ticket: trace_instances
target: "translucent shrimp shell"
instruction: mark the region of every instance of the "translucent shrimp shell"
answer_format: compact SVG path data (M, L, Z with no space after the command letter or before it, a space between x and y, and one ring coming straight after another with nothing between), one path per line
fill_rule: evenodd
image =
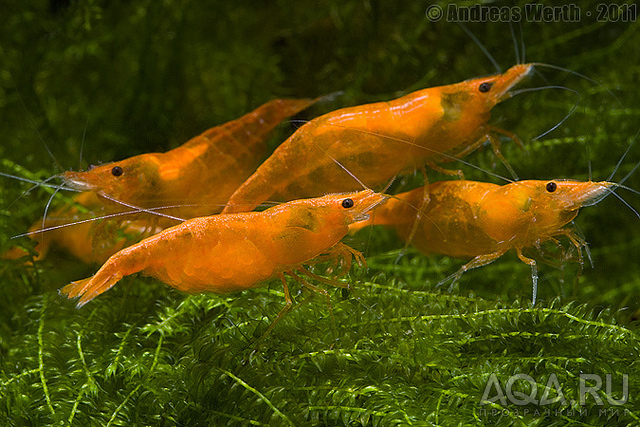
M560 234L568 234L562 228L576 217L581 207L595 204L609 193L612 182L586 182L562 180L544 181L520 181L501 186L495 184L463 180L438 182L430 184L430 200L423 214L411 244L426 254L434 253L461 258L468 258L503 250L535 246ZM372 213L369 221L352 225L352 231L371 224L386 225L395 228L402 239L406 240L410 234L423 198L423 190L419 188L412 191L400 194Z
M492 129L487 125L491 110L496 104L510 96L508 91L530 72L532 65L516 65L503 74L417 91L395 100L346 108L319 117L304 125L282 144L232 196L223 212L228 213L252 210L254 206L266 200L286 201L306 197L313 197L330 192L353 191L362 187L351 175L357 176L369 189L383 185L399 173L429 164L450 160L471 151L484 141Z
M154 277L180 290L191 293L204 291L221 292L232 292L252 287L267 279L295 270L303 264L324 253L330 252L347 233L349 224L366 219L368 211L386 199L383 195L368 190L346 195L330 195L315 199L294 201L259 212L227 215L217 215L189 220L161 232L121 251L112 256L93 277L66 285L61 291L70 298L80 296L79 305L82 305L111 287L123 277L138 272Z

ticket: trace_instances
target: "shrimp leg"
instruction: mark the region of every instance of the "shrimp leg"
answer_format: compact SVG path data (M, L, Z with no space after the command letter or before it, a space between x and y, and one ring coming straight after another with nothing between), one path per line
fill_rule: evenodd
M512 176L515 182L519 179L515 171L503 155L500 149L500 143L498 138L493 135L489 134L488 133L487 137L491 145L495 155L496 155L507 169ZM520 141L518 144L523 148Z
M330 251L315 258L310 264L320 263L329 260L334 260L328 270L330 274L340 264L340 269L337 275L338 277L342 276L351 269L352 259L354 256L359 266L366 268L366 261L363 255L358 251L346 245L340 243L332 247Z
M403 254L411 243L418 229L423 216L425 213L430 200L429 187L429 182L426 170L423 166L420 168L424 178L423 195L421 204L417 211L415 220L413 226L409 235L401 252L400 251L399 257L403 255ZM455 171L447 170L447 174L455 172L463 181L464 177L461 170ZM436 165L432 166L438 169L443 169Z
M536 301L537 293L538 275L537 264L535 260L524 256L522 253L522 247L516 247L516 251L517 255L521 261L531 266L532 272L532 305L535 305Z
M284 274L280 274L279 277L283 285L284 292L285 298L285 304L267 330L262 336L262 338L266 337L273 329L282 317L284 317L288 312L292 308L293 302L291 298L290 293ZM286 272L289 274L291 272Z
M346 289L350 286L337 280L333 280L322 276L317 275L303 268L299 268L298 271L299 272L315 280L329 285Z
M438 287L449 281L453 279L450 289L458 282L461 277L466 271L487 265L499 258L507 252L507 249L501 249L492 253L480 255L475 257L469 262L465 264L455 273L444 279L437 284Z
M287 283L284 274L285 273L293 278L296 281L312 291L323 295L327 298L327 302L333 323L335 324L335 320L329 294L326 290L313 285L295 273L294 269L283 272L279 277L282 283L285 297L285 304L267 330L260 338L264 338L269 335L279 321L292 309L293 303ZM304 268L299 268L296 270L308 273ZM312 275L317 278L324 279L319 276ZM327 278L323 281L331 283Z
M294 271L290 271L289 274L297 281L307 288L314 292L318 293L325 296L327 300L327 304L329 308L330 315L332 319L333 324L335 325L335 318L333 312L333 310L329 293L326 289L323 289L311 284L307 281L298 275Z
M525 147L521 139L514 133L505 129L490 125L486 125L490 133L494 133L501 134L512 140L521 150L525 150ZM495 147L494 150L495 152Z
M563 235L567 237L573 245L577 248L578 256L578 261L582 268L584 261L582 253L582 249L584 248L590 260L591 258L590 253L587 242L585 241L570 230L565 229L561 229L557 231L557 235Z

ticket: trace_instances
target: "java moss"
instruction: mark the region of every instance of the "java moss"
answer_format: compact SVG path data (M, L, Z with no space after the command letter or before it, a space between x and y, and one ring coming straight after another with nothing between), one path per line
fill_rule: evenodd
M79 310L56 292L64 283L93 274L98 266L86 266L60 252L31 267L0 260L0 424L5 425L403 425L630 425L640 423L638 352L640 218L612 196L595 206L584 208L575 222L590 245L593 268L586 262L583 268L549 247L540 269L539 302L532 308L530 269L511 254L488 266L465 274L454 289L436 285L465 261L424 256L400 243L390 231L363 232L345 241L366 254L369 269L354 268L345 280L352 289L330 289L331 312L324 298L291 283L295 307L265 339L261 338L285 302L279 282L231 295L185 295L149 278L133 276ZM427 2L326 1L311 7L300 2L107 2L80 0L67 2L11 2L3 6L0 29L1 172L35 180L148 151L166 151L209 127L235 118L275 97L312 97L342 90L342 95L310 111L302 120L339 107L393 98L410 91L497 72L493 64L457 23L426 19ZM503 71L517 61L512 30L521 56L523 42L527 60L557 65L593 79L544 67L521 87L560 86L567 88L525 92L495 108L491 123L516 132L526 144L523 152L505 138L502 151L522 179L607 179L640 128L637 84L640 68L634 54L640 41L637 22L597 20L598 2L582 2L580 22L466 22L466 28L483 43ZM0 190L0 251L27 241L10 238L23 232L41 216L54 191L3 178ZM537 400L550 380L556 378L565 399L546 404L481 401L493 374L504 391L510 376L529 375L538 386ZM479 168L508 177L505 169L487 148L464 159ZM601 406L591 394L580 406L580 374L602 377ZM604 380L611 374L613 399L622 399L623 374L628 374L628 402L615 407L606 400ZM634 146L618 167L614 180L623 178L638 163L640 146ZM470 179L505 182L469 165L455 163ZM281 126L271 143L273 147L300 125L297 121ZM419 184L420 176L408 176L394 183L393 192ZM640 197L622 190L620 194L637 209ZM64 205L69 196L57 193L51 206ZM526 380L515 383L519 392L531 394ZM637 172L625 184L640 190ZM537 138L575 110L556 130ZM430 172L430 180L450 178ZM560 397L552 387L548 399Z

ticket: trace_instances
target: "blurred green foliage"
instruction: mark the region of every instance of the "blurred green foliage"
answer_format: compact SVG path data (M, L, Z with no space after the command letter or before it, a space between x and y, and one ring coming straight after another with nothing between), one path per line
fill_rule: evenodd
M366 254L370 269L353 271L349 279L354 292L330 289L334 320L323 300L292 284L297 304L265 340L259 339L285 302L279 283L232 295L184 295L150 279L132 276L79 311L56 290L69 281L94 274L96 266L83 266L63 254L53 254L34 268L0 260L0 421L2 425L435 425L626 425L639 423L638 326L640 285L638 216L612 196L596 206L583 209L576 222L590 244L594 268L559 259L540 268L539 304L532 308L530 270L511 255L466 275L451 292L435 285L464 261L423 256L411 249L400 255L401 245L389 231L364 232L346 241ZM36 179L149 151L165 151L212 126L237 117L276 97L311 97L342 90L344 95L311 111L316 115L335 108L393 98L410 91L497 72L490 61L460 25L448 20L448 2L339 0L315 2L195 1L3 0L0 21L0 140L1 172ZM542 67L523 87L564 87L523 93L495 108L491 122L517 133L525 142L526 152L505 140L504 153L521 178L607 179L640 128L639 65L637 56L640 34L637 22L610 15L598 23L599 2L580 2L580 22L468 22L464 24L504 70L520 59L563 67L571 72ZM622 406L599 406L588 395L586 405L481 405L480 400L492 372L504 386L512 374L528 374L538 382L539 394L553 373L568 401L579 400L578 374L613 375L615 397L619 397L622 373L629 374L630 401ZM0 250L24 241L9 238L25 231L42 214L52 191L3 177L0 193ZM485 170L507 175L488 149L465 159ZM633 146L612 179L620 180L640 161L639 146ZM469 179L500 181L484 172L459 163ZM446 16L434 23L424 15L429 5L441 6ZM415 184L419 179L407 177L395 184L395 192ZM634 207L640 206L638 194L618 191ZM284 125L273 144L282 140L296 127ZM625 184L640 190L637 172ZM538 137L568 116L557 129ZM52 205L65 202L57 194Z

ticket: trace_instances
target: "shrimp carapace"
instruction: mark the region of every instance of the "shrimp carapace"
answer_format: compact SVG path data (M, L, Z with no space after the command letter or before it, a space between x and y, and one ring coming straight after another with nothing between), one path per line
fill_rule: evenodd
M311 274L303 268L303 264L312 264L319 260L336 259L348 269L354 254L359 261L363 261L361 254L339 242L347 233L349 224L367 219L369 211L386 200L386 196L369 190L356 193L326 196L314 199L298 200L276 206L261 212L209 216L191 219L148 238L113 255L93 277L72 283L62 288L61 292L70 298L79 297L79 307L110 288L123 277L138 272L154 277L179 290L191 293L208 291L220 293L238 291L253 287L268 279L279 277L284 283L288 309L291 303L284 274L297 278L296 273Z
M70 186L83 191L93 191L128 204L144 208L171 206L178 207L162 210L164 214L185 218L208 215L220 212L224 204L233 192L256 168L267 154L266 138L279 123L313 104L317 100L307 99L277 99L266 103L240 118L210 129L179 147L164 153L150 153L95 167L85 172L67 172L62 176Z
M286 201L306 197L313 197L330 192L354 191L363 187L351 175L357 176L369 189L379 187L400 173L440 162L453 160L469 153L490 138L498 154L497 140L491 136L492 131L514 136L488 125L491 109L498 103L510 97L509 90L524 78L532 69L532 65L516 65L503 74L470 80L456 84L425 89L407 95L392 101L357 106L338 110L319 117L305 124L283 143L231 197L224 213L249 211L265 200Z
M520 259L531 266L534 289L537 282L536 261L522 255L523 248L534 247L539 248L542 243L564 235L577 247L581 259L581 249L587 244L570 229L564 227L576 217L581 207L596 204L610 193L616 184L608 182L586 182L566 180L539 181L535 180L519 181L504 185L462 180L458 181L442 181L430 184L430 199L426 208L421 209L423 189L419 188L396 196L383 206L373 212L369 221L351 225L352 232L366 225L385 225L394 228L402 240L408 240L420 209L423 213L410 243L426 254L438 254L461 258L474 258L450 277L457 281L465 271L490 263L511 249L515 249Z

